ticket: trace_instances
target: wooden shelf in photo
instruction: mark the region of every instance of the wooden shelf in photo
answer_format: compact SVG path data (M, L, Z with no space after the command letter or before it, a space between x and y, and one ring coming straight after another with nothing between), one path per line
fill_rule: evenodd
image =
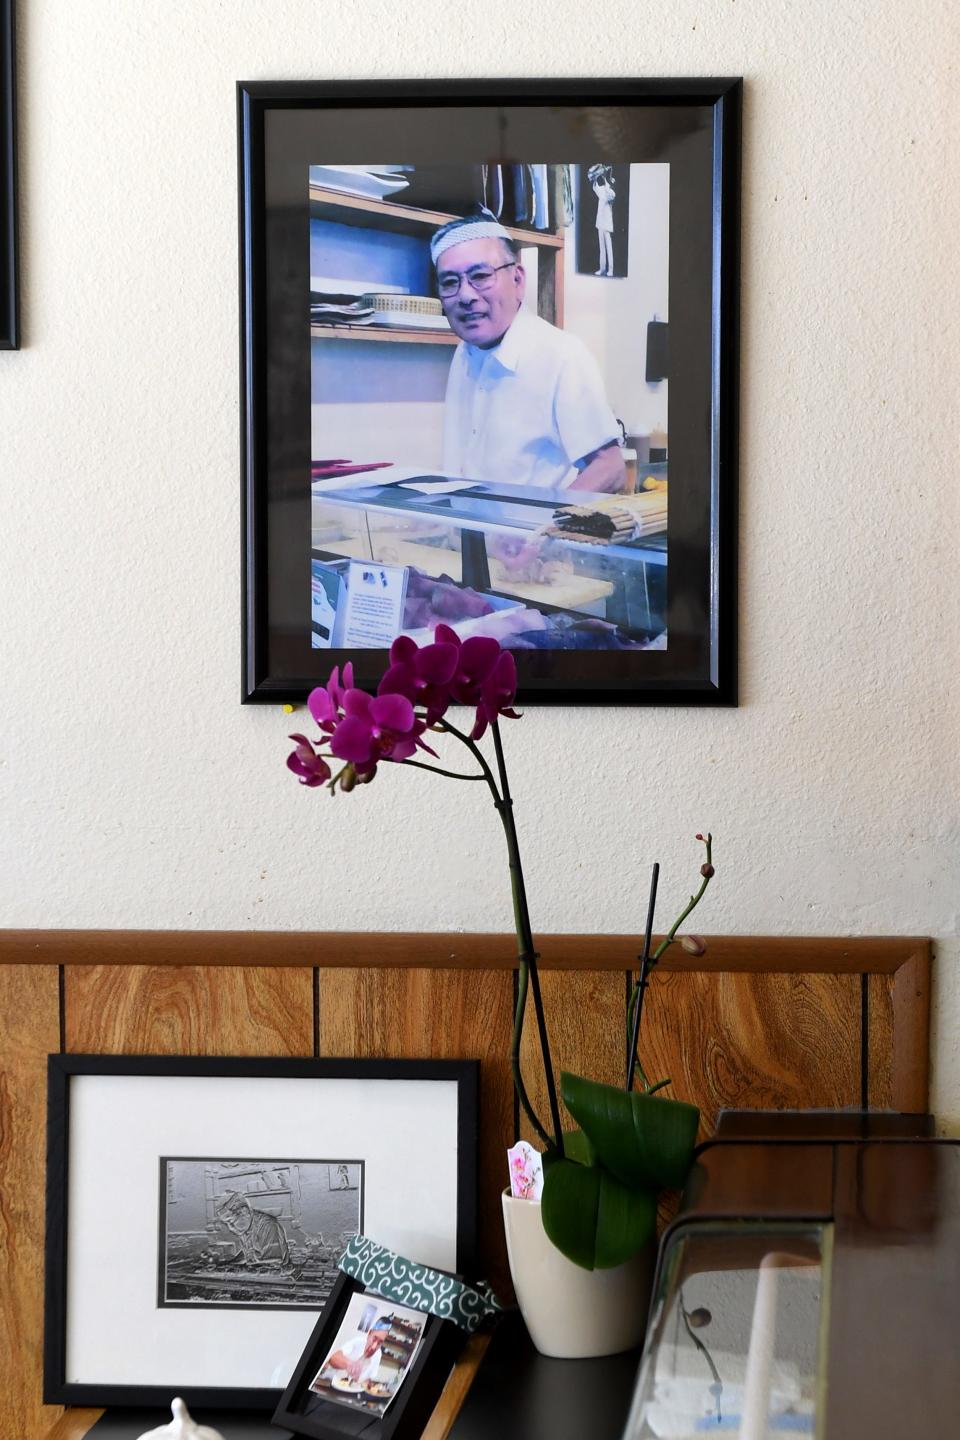
M431 230L459 217L453 213L404 206L396 202L357 196L315 185L309 186L311 216L348 224L367 224L363 216L376 216L376 228L411 234L421 234L426 228ZM560 249L564 243L563 235L552 232L505 225L508 232L521 245Z
M423 328L383 327L368 327L353 325L312 325L310 329L311 339L326 340L351 340L379 342L456 345L459 338L451 331L434 331Z

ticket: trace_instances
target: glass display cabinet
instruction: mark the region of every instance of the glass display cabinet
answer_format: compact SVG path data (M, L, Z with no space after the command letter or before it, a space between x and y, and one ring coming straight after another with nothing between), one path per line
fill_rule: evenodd
M347 558L409 568L411 607L402 627L409 632L432 628L437 623L471 621L471 633L486 633L515 648L584 648L612 642L599 626L591 633L590 620L616 628L618 648L654 648L665 642L667 537L666 518L666 463L650 466L646 480L663 488L632 495L591 496L586 492L536 489L483 482L453 482L443 476L359 477L340 488L330 482L314 483L312 501L312 552L315 565ZM447 587L430 607L433 591L423 580L437 580ZM590 536L588 527L606 524L613 533ZM581 623L580 642L571 639L570 624ZM573 507L584 512L557 523Z
M713 1433L758 1440L805 1434L824 1440L946 1440L957 1435L960 1389L947 1352L960 1326L960 1142L932 1139L930 1117L830 1115L732 1117L726 1131L701 1148L685 1194L685 1209L663 1238L648 1333L623 1440L690 1440Z

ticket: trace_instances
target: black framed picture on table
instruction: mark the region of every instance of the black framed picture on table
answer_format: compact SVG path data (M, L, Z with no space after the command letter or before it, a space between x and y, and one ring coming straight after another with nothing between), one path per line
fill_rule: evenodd
M736 507L740 80L240 83L239 106L244 535L243 700L297 702L349 659L360 687L374 687L392 639L402 632L425 644L441 621L465 637L489 634L515 654L521 703L736 704Z
M378 1293L349 1274L341 1274L326 1306L313 1331L274 1415L274 1423L311 1440L333 1440L363 1434L370 1440L414 1440L422 1434L466 1337L455 1323Z
M276 1404L338 1279L338 1261L351 1237L362 1231L426 1264L446 1270L469 1269L474 1262L476 1219L477 1064L471 1061L123 1057L54 1055L48 1061L48 1152L44 1393L47 1404L165 1406L178 1394L192 1408L271 1410Z

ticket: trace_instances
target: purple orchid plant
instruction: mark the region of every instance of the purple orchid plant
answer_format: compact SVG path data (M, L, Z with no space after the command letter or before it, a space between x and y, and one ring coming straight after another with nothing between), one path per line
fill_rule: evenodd
M513 1077L520 1104L544 1148L543 1222L551 1241L572 1260L587 1268L615 1266L653 1241L659 1189L681 1184L692 1157L699 1117L696 1107L662 1099L657 1093L669 1080L650 1084L637 1059L637 1038L649 972L677 937L678 928L698 903L713 875L711 836L696 836L707 848L700 887L652 955L650 951L656 871L638 980L629 1009L626 1082L623 1090L563 1072L560 1085L564 1102L580 1128L563 1132L499 720L516 718L517 668L512 654L491 637L475 636L462 640L453 628L440 624L431 643L420 646L409 636L399 636L390 648L390 662L373 695L355 686L352 665L334 668L326 685L309 693L307 707L321 734L315 741L297 732L286 764L304 786L347 792L374 779L382 762L414 766L455 780L485 782L504 828L512 887L519 979L511 1051ZM520 1053L528 994L532 994L550 1115L548 1128L533 1107L521 1072ZM427 736L451 736L468 750L477 768L469 774L440 765ZM472 707L475 719L469 732L454 725L448 713L453 705ZM704 953L701 937L685 936L679 942L693 954ZM490 732L496 768L490 764L478 742Z

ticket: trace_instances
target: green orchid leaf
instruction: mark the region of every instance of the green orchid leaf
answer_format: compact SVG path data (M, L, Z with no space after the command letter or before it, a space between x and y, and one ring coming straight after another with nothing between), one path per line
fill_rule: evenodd
M699 1110L693 1105L639 1092L631 1092L562 1071L561 1092L565 1104L592 1144L603 1165L626 1186L676 1188L684 1183L691 1164L699 1122Z
M628 1188L600 1166L582 1164L567 1159L555 1161L545 1175L541 1206L543 1225L548 1238L567 1258L585 1269L608 1268L624 1263L654 1239L656 1220L656 1193L649 1190Z
M596 1164L597 1156L595 1149L582 1130L564 1132L563 1139L565 1157L582 1165L589 1166Z

